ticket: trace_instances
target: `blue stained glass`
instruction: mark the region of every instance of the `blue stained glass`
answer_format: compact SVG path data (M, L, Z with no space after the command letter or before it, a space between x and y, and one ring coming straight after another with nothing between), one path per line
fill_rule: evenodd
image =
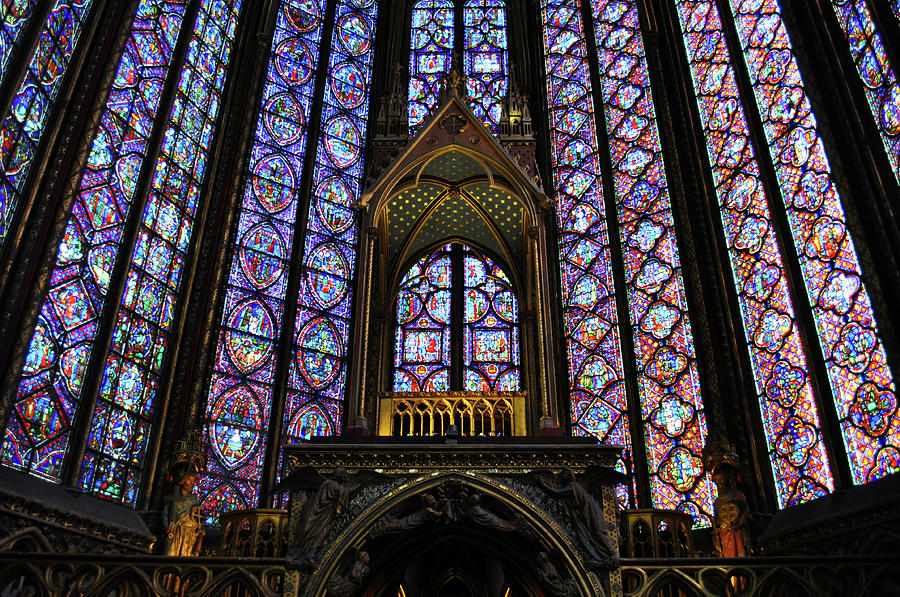
M284 419L284 441L290 443L313 434L332 435L340 429L348 358L353 278L356 266L357 225L349 210L360 198L363 170L363 137L367 128L377 4L374 0L338 0L323 110L323 127L313 175L313 191L310 201L299 297ZM347 71L358 74L354 86L356 94L344 93Z
M5 77L9 63L23 32L34 12L38 0L11 0L0 3L0 81Z
M0 217L0 243L6 237L45 126L64 75L81 34L85 18L91 8L92 0L56 0L41 33L22 82L0 129ZM4 4L4 16L12 17L27 4L18 1L9 8ZM5 29L0 35L0 39L5 39ZM5 19L2 26L7 26Z
M415 131L417 126L424 122L432 110L436 107L439 83L442 77L449 73L454 42L454 23L453 2L449 0L418 0L412 10L411 42L408 95L409 99L409 123L410 131Z
M279 6L261 106L238 225L237 244L231 265L212 379L208 395L203 438L209 447L205 472L198 478L197 491L205 517L213 524L221 513L237 508L255 507L259 492L259 481L265 450L265 439L269 423L275 371L274 350L282 333L288 271L297 212L300 177L307 144L307 116L312 102L325 7L324 1L283 0Z
M630 311L638 371L639 392L654 507L680 510L693 515L695 526L711 526L715 488L702 464L702 451L706 441L707 429L678 251L675 241L674 221L668 190L636 2L632 0L592 0L596 43L599 53L600 80L610 144L620 237L627 240L622 246ZM658 227L654 243L630 242L642 224L652 222Z
M467 0L464 10L464 64L470 103L475 114L496 134L499 130L499 122L501 114L501 103L507 92L508 78L508 65L505 3L501 0Z
M595 437L602 442L625 446L625 457L619 465L630 474L630 438L624 376L599 160L592 92L580 0L542 0L543 39L550 127L550 152L558 220L564 326L568 357L572 423L575 434ZM653 220L644 220L630 241L640 243L659 233ZM634 505L633 496L621 493L623 505Z
M113 500L134 504L135 489L139 487L161 368L179 291L185 256L189 245L200 191L241 5L240 1L204 0L201 4L152 181L148 200L141 222L140 234L127 275L128 282L120 307L101 383L99 401L94 411L81 481L82 488Z
M50 288L42 303L3 444L2 463L52 481L59 481L63 459L68 449L68 431L80 402L82 385L108 292L110 277L131 208L146 149L186 7L186 0L141 0L87 159L50 280ZM143 304L148 313L167 308L166 302L151 300ZM120 470L97 470L94 475L106 477L120 474Z

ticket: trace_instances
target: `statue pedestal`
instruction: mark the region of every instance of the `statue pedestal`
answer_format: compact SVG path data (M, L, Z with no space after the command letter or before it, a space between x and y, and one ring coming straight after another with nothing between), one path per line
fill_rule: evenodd
M281 488L290 492L288 551L289 570L284 595L396 595L401 587L407 596L438 594L446 583L462 577L488 595L503 595L508 588L517 594L522 586L542 586L548 595L620 595L622 590L618 565L616 484L627 480L613 468L621 449L588 441L533 438L487 442L481 438L460 438L454 443L372 437L349 445L333 438L285 448L289 469Z

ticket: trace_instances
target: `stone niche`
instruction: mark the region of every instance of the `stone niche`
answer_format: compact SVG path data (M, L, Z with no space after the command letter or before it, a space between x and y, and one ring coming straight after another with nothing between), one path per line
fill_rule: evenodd
M346 444L323 440L285 448L289 471L280 488L289 493L288 570L283 594L301 596L403 595L407 597L473 594L501 597L507 595L621 595L618 549L616 484L627 480L613 469L621 449L588 441L529 438L514 442L469 443L462 439L397 443L394 438L369 438L362 443Z

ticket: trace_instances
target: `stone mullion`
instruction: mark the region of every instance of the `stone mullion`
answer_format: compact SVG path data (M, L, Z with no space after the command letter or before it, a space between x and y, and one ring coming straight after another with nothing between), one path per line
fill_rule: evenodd
M69 449L63 466L62 483L70 487L77 487L88 441L91 420L99 398L99 391L119 308L119 302L125 291L128 270L140 230L142 217L148 198L164 136L193 33L201 0L192 0L185 12L166 78L164 90L155 114L153 128L147 142L147 148L143 158L124 232L118 248L116 262L110 275L111 282L105 296L101 319L93 345L79 404L71 426Z
M5 427L7 415L5 406L14 398L32 335L56 260L56 249L63 235L93 140L91 132L96 130L117 70L118 62L128 39L138 0L119 3L100 0L101 4L89 36L84 37L85 42L81 57L70 66L73 85L56 100L55 112L59 117L51 120L57 127L42 144L46 147L43 163L33 175L39 181L22 201L22 206L28 206L28 214L16 234L9 237L9 245L17 247L16 255L3 260L4 269L0 274L4 294L0 311L0 337L5 339L0 346L0 362L5 362L0 390L0 428Z

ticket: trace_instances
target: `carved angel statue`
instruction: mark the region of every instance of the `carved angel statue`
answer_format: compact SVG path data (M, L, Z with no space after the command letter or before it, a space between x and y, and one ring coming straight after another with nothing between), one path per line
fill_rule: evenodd
M313 566L319 550L337 518L342 515L349 505L352 493L360 487L364 479L362 474L353 475L353 480L348 472L342 468L336 468L331 479L323 477L311 467L305 467L294 472L276 487L276 491L284 491L302 487L315 490L308 498L302 508L296 528L296 540L286 554L287 559L296 564Z
M538 553L538 576L541 580L550 590L554 597L576 597L578 593L577 585L573 578L565 579L559 573L546 552L542 551Z
M409 514L398 518L388 513L377 522L371 532L371 536L375 537L385 534L402 532L418 528L428 523L437 522L445 516L446 502L442 507L432 493L424 493L419 496L421 500L421 507Z
M327 581L326 590L326 597L352 597L357 591L369 573L369 554L365 551L359 551L356 559L349 572L346 576L336 575Z
M514 522L505 520L496 514L486 509L481 503L481 494L476 492L471 494L465 501L463 508L467 516L477 525L503 532L510 532L516 530L516 526Z
M588 565L597 570L608 570L618 567L619 561L617 553L610 540L602 509L596 500L581 483L576 480L574 472L566 466L556 479L555 487L545 480L546 474L537 477L539 483L549 494L562 498L567 515L575 530L579 543L588 559Z

